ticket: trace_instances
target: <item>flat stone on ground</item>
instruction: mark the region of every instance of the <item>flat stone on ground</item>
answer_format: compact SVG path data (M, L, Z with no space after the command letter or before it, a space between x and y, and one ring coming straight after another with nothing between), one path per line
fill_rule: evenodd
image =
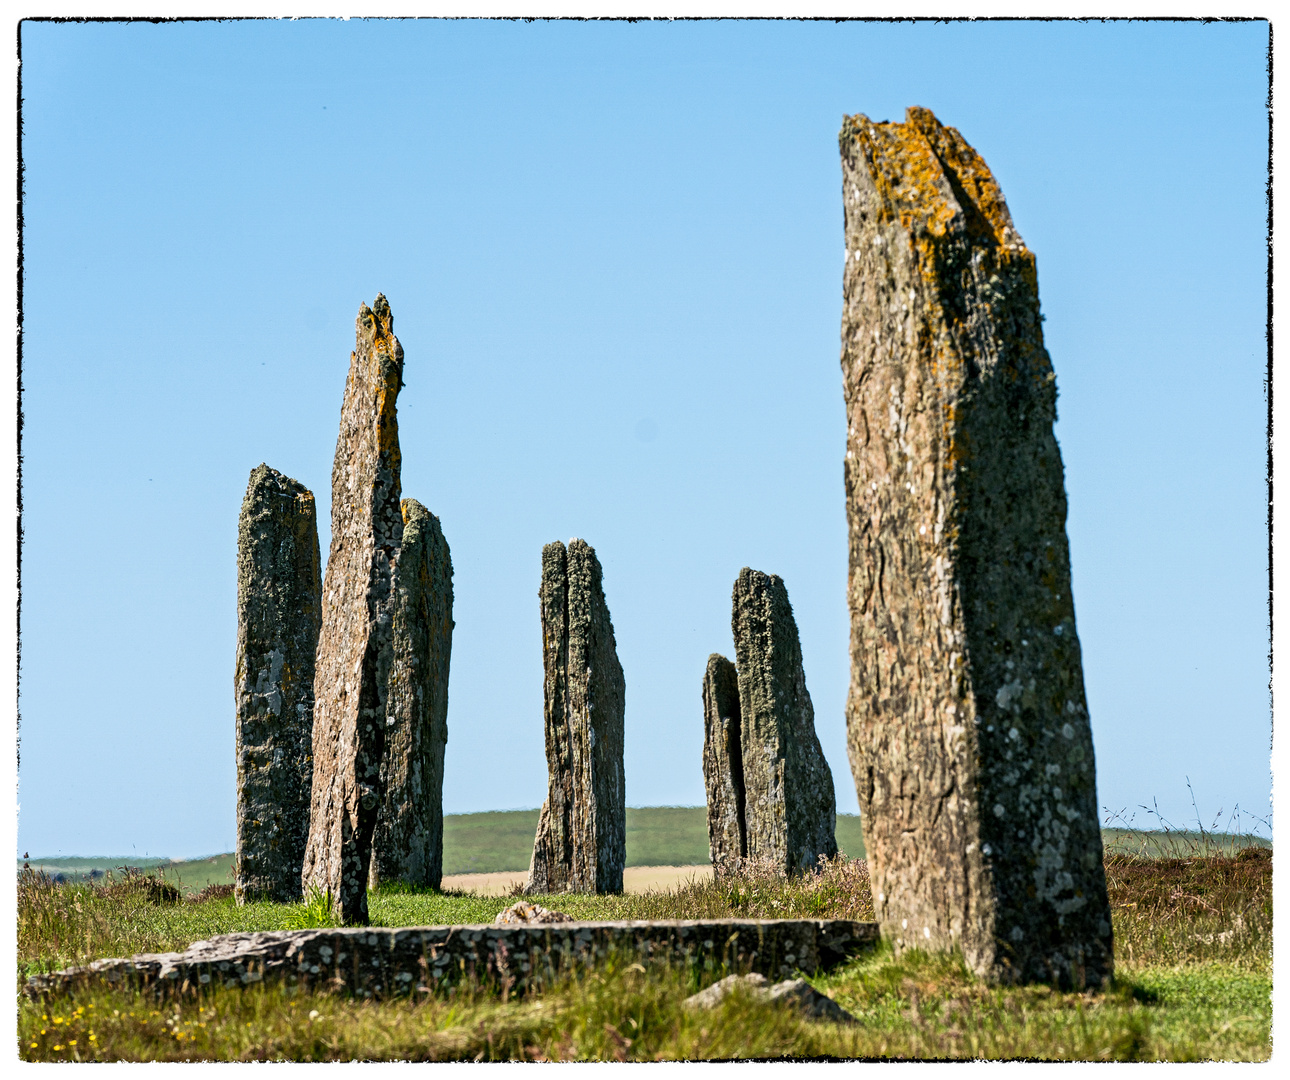
M261 983L340 991L368 998L431 992L466 977L516 990L536 988L570 966L589 966L612 955L633 955L641 960L735 967L783 978L827 969L875 946L877 925L843 920L790 919L627 922L577 922L392 928L342 928L228 934L195 943L182 953L144 954L125 959L100 960L86 966L28 978L24 988L31 997L64 994L84 987L106 986L185 992L208 986L240 987Z
M801 978L771 984L763 974L752 973L745 975L730 975L686 999L682 1004L687 1008L708 1010L716 1007L731 994L741 990L750 997L766 1001L787 1003L808 1018L837 1023L855 1023L855 1017Z

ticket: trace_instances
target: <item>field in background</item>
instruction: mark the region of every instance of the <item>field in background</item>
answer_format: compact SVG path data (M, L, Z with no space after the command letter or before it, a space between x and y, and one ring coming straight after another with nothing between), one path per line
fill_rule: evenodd
M449 875L528 871L539 811L535 809L445 816L444 831L444 874ZM627 867L658 866L696 866L710 863L705 807L650 807L626 809L626 863ZM127 865L160 872L170 880L180 882L186 891L232 881L233 854L228 853L195 860L141 859L134 857L61 857L29 859L30 867L72 881L95 880L105 872ZM864 855L859 817L853 815L838 815L836 835L841 852L855 859Z
M528 871L539 811L521 810L445 816L444 834L444 874L451 875ZM709 864L705 807L651 807L627 809L627 867L686 867ZM106 871L128 866L157 871L189 891L198 891L209 884L232 883L233 855L229 853L194 860L140 859L136 857L77 857L29 859L30 867L72 881L98 880ZM1102 830L1106 851L1155 857L1191 855L1202 848L1210 853L1229 852L1248 845L1271 846L1271 841L1257 837L1193 831L1154 832L1111 828ZM835 832L840 852L852 858L865 857L859 816L839 814Z

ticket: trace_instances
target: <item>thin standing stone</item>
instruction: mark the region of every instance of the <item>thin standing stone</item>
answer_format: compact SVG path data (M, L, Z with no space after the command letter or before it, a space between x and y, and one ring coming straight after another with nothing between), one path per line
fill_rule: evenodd
M550 789L540 814L526 892L533 894L564 892L621 893L625 851L625 785L623 763L625 684L603 591L601 567L591 546L576 538L567 547L558 541L543 547L540 597L544 668L544 725Z
M1071 591L1062 462L1054 433L1056 380L1042 335L1035 260L1015 230L999 186L976 151L926 109L910 108L903 123L876 123L861 115L845 118L841 136L846 249L841 362L848 419L845 483L850 547L851 675L847 745L861 805L877 917L896 946L959 947L977 974L1002 981L1054 980L1079 986L1099 983L1112 973L1112 936L1102 860L1092 744Z
M318 650L315 682L314 765L309 838L302 875L303 888L315 887L330 895L335 915L345 923L368 923L367 890L373 835L381 802L380 773L384 748L386 684L393 657L393 571L402 538L403 524L400 508L400 467L396 399L402 384L403 350L393 332L391 311L384 296L379 294L371 309L362 304L356 324L356 348L351 357L332 476L331 545L324 583L323 621Z
M740 742L740 714L738 681L735 665L725 657L714 653L709 657L703 682L704 734L703 766L707 799L707 817L711 860L716 878L725 877L738 869L747 855L743 763Z
M402 499L403 535L395 573L396 594L393 615L393 659L389 673L385 712L386 742L381 777L383 799L373 842L370 885L391 880L438 889L442 880L442 786L447 727L448 684L452 629L452 568L449 549L438 518L414 499Z
M235 679L237 787L237 840L235 891L239 904L254 899L290 902L300 899L301 871L309 828L315 657L321 621L320 557L314 496L304 485L263 464L252 470L238 523L238 635Z
M816 868L820 857L836 855L836 806L832 775L815 733L813 706L806 687L799 637L786 587L780 577L742 568L732 591L732 627L736 648L748 857L790 873Z

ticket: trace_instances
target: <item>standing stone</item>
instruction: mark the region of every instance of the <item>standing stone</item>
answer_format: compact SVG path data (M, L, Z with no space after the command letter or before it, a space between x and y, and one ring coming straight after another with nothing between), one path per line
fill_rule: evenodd
M565 892L621 893L625 853L625 786L623 762L625 684L602 586L602 570L592 547L576 538L566 547L558 541L543 547L540 598L544 669L544 726L550 790L540 814L527 887L529 894Z
M716 879L725 877L737 870L747 855L744 778L741 746L739 690L735 665L725 657L714 653L709 657L703 682L704 732L703 767L707 797L707 817L711 861Z
M805 682L799 637L785 585L780 577L742 568L734 586L732 622L738 678L742 761L745 798L747 856L789 873L814 869L820 856L836 856L836 808L832 775L815 733L813 707Z
M314 496L303 485L262 464L252 471L238 522L238 631L235 679L237 787L237 841L235 889L239 904L255 898L290 903L300 898L301 871L309 828L315 657L321 621L320 559Z
M384 747L386 683L393 658L393 615L396 604L391 582L404 527L400 509L400 457L395 402L402 383L403 351L393 332L390 307L380 294L371 309L362 304L357 321L357 343L350 362L332 477L331 544L324 584L323 618L315 677L314 767L309 838L301 880L306 892L312 884L330 895L336 916L346 923L368 923L367 888L373 835L381 802L380 775Z
M971 967L985 978L1096 984L1112 972L1112 940L1096 802L1093 752L1071 592L1062 463L1054 433L1056 380L1043 342L1035 260L1014 228L1001 191L984 162L955 129L943 127L927 109L911 108L903 124L848 117L840 134L846 238L842 359L848 423L845 481L849 534L851 638L848 744L861 807L878 920L897 946L961 947Z
M388 676L385 715L386 742L381 775L382 802L373 842L370 876L371 887L386 880L439 889L442 876L442 781L447 728L448 683L452 628L452 569L449 550L438 519L416 500L404 499L401 505L403 525L402 542L394 574L393 657Z

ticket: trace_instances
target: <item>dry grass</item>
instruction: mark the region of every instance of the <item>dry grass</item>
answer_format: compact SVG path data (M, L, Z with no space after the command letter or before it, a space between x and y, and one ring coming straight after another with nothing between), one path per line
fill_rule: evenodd
M1272 936L1272 849L1252 846L1232 854L1197 855L1185 858L1150 859L1132 855L1112 854L1105 859L1107 882L1112 908L1117 960L1126 965L1171 965L1215 960L1263 971L1270 961Z

